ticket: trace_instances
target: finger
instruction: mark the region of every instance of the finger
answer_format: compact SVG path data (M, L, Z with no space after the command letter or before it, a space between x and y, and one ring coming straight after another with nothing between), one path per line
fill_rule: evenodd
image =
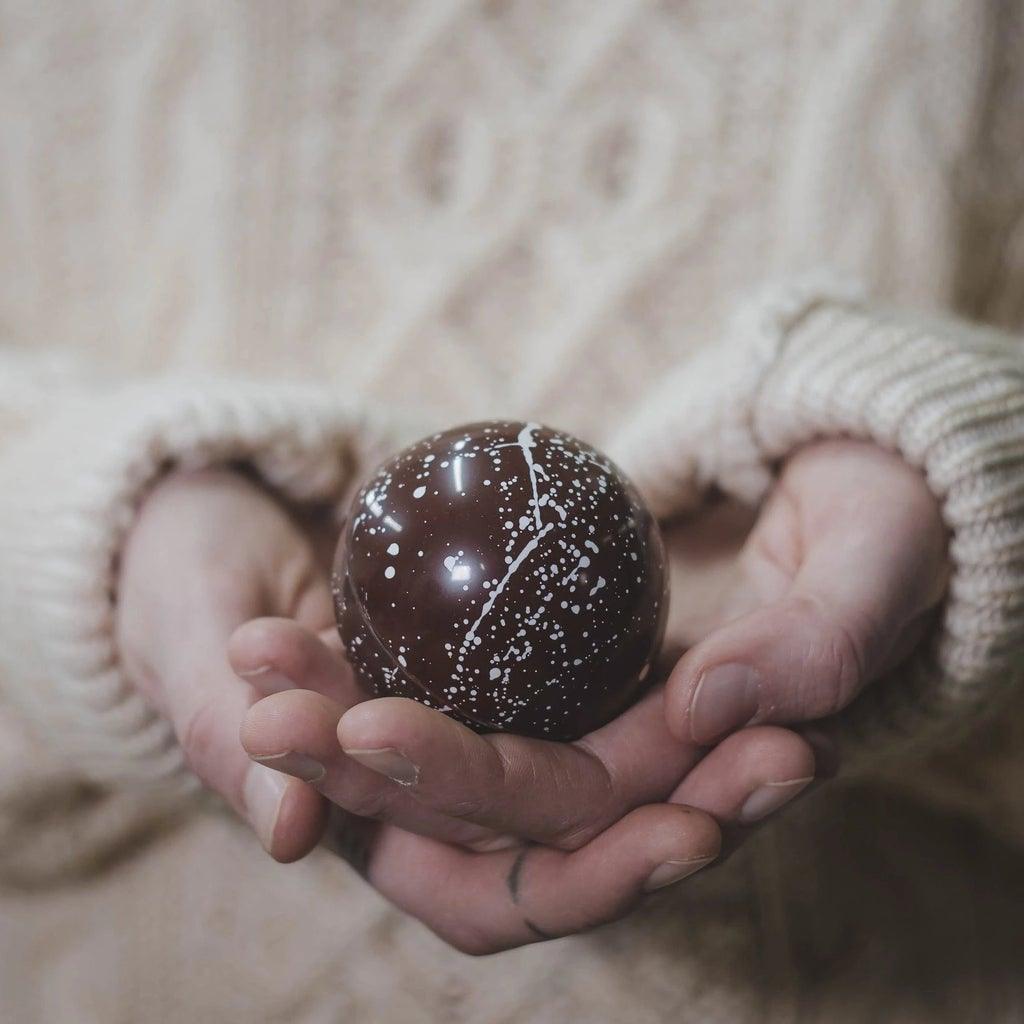
M379 830L367 859L367 878L384 896L425 923L442 938L464 952L479 955L582 931L625 915L645 893L680 880L712 862L720 850L721 836L714 819L698 810L663 804L639 807L580 849L569 852L538 846L500 853L476 854L389 827Z
M762 570L769 564L778 574L777 594L765 605L721 627L680 659L669 680L665 712L675 733L705 745L749 723L805 721L829 716L848 705L865 685L906 656L925 628L929 614L941 598L946 581L945 532L935 504L922 481L894 456L873 449L870 456L838 459L841 480L827 452L816 452L813 458L827 463L798 461L772 497L748 545L747 558Z
M325 810L322 798L314 790L297 780L291 780L249 760L239 741L239 726L255 696L251 688L234 677L227 666L214 678L207 677L209 662L202 673L196 672L180 684L166 687L167 708L188 763L204 782L223 797L253 828L267 852L281 862L293 861L305 855L317 844L323 829Z
M338 743L337 727L345 707L322 695L304 689L279 692L257 702L246 714L240 733L242 745L248 756L262 766L312 783L332 804L359 817L395 824L407 830L451 842L474 844L494 842L495 836L491 830L463 821L453 819L417 801L406 787L388 779L344 754Z
M760 822L792 800L813 782L816 768L815 756L809 744L794 732L774 726L744 728L724 739L687 775L671 795L670 800L701 809L714 816L720 823L747 826Z
M228 643L228 656L234 672L263 695L290 689L314 690L347 708L363 698L350 666L339 647L331 647L318 635L292 619L267 617L250 620L234 631Z
M499 833L509 833L563 848L578 848L632 808L664 799L680 778L703 754L695 746L678 742L666 728L660 691L655 691L614 722L577 743L564 744L504 734L478 735L450 718L408 699L388 698L364 702L346 712L338 724L338 741L347 755L405 788L419 803L449 817L473 823Z

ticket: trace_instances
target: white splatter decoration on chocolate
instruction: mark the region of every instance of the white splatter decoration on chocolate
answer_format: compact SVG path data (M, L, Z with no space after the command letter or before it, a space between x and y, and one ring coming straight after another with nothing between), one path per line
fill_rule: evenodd
M630 485L606 458L573 437L532 423L491 422L438 433L415 444L382 466L356 497L334 581L339 627L357 674L372 691L412 697L479 728L508 730L565 739L600 725L635 698L658 650L665 613L664 553L657 528ZM390 588L380 590L381 566Z

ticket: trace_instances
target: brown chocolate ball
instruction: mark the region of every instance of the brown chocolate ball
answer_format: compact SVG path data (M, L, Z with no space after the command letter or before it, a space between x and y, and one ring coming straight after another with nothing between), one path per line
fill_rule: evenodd
M363 685L373 694L411 697L481 731L504 731L557 740L573 740L611 720L636 700L647 682L663 636L667 605L665 554L658 526L627 478L606 456L568 434L531 423L495 421L456 427L414 443L378 468L355 497L336 556L333 585L338 626L349 659Z

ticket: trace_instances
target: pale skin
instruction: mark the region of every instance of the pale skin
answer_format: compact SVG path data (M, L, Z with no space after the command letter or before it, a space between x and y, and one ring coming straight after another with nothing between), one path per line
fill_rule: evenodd
M118 632L125 667L152 703L171 720L192 768L251 825L269 854L281 862L301 858L323 839L352 862L383 895L465 953L481 954L583 930L625 914L650 892L707 866L810 785L834 772L840 753L830 737L832 716L909 654L936 613L948 584L947 537L935 502L920 475L892 454L860 441L828 441L808 446L786 461L774 490L756 516L719 504L669 529L673 584L665 682L617 720L572 745L502 735L480 736L412 700L366 698L353 679L334 630L327 571L330 555L324 523L300 522L259 485L228 469L167 476L147 498L129 537L120 569Z

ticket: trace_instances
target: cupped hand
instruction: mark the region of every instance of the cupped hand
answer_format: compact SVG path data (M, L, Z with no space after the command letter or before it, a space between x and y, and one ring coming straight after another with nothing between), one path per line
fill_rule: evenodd
M321 834L327 801L334 806L331 839L385 895L463 950L485 952L588 927L626 912L645 892L691 873L716 858L724 829L728 844L803 789L815 773L814 755L803 737L771 724L827 717L912 649L946 584L945 532L925 483L895 457L863 444L816 444L791 460L745 543L729 515L697 517L674 530L674 608L670 644L691 647L671 672L666 692L656 689L624 716L573 745L506 736L480 736L412 701L366 699L355 684L332 625L324 560L273 500L245 481L218 482L249 508L235 507L226 492L204 496L204 515L177 515L188 481L149 502L126 553L122 604L153 563L190 568L195 581L186 610L143 584L135 615L122 612L125 649L135 651L141 684L171 717L198 772L253 822L271 852L283 860L303 854ZM753 673L756 706L724 724L702 717L703 698L716 691L711 669L735 664ZM194 539L164 546L161 535L189 523ZM246 569L259 533L276 537ZM173 650L176 639L191 635L191 658ZM240 752L236 730L243 719L242 740L252 762ZM205 519L214 511L226 528L213 529ZM229 681L223 643L231 633Z
M226 656L227 641L237 626L258 616L278 615L317 630L334 620L323 555L314 548L315 524L294 521L280 502L242 474L227 469L170 474L156 486L143 503L121 556L117 599L117 631L123 666L136 684L173 725L188 762L201 779L251 824L267 851L281 861L294 860L309 851L322 836L327 810L323 797L307 785L249 760L239 743L239 729L246 712L260 693L232 671Z
M242 739L254 758L313 780L363 838L364 868L385 893L463 948L490 949L576 929L625 911L656 879L677 878L708 862L706 856L675 857L649 875L629 870L629 856L608 851L592 863L616 863L617 897L611 901L606 879L588 879L582 852L620 841L647 870L654 863L630 845L643 815L668 814L681 805L713 815L730 843L805 788L815 773L815 758L805 740L789 730L753 723L798 722L831 715L914 647L946 590L946 532L925 481L896 457L864 443L832 442L810 446L785 465L778 486L750 530L748 517L713 509L678 526L670 535L675 593L669 647L691 647L672 671L666 695L657 689L621 718L576 744L554 744L507 736L480 736L412 702L392 699L366 701L355 690L332 630L319 637L283 622L248 623L232 640L232 663L247 678L259 673L282 693L256 706L246 720ZM725 726L691 721L702 668L723 651L758 667L757 706ZM453 894L437 877L477 877L485 878L487 915L444 916ZM531 865L534 916L547 920L534 931L522 902L523 864ZM567 888L559 872L572 863L580 888Z
M935 617L949 581L948 536L937 504L922 476L895 455L868 443L845 440L812 444L790 458L739 554L715 587L711 628L678 661L666 685L666 713L669 727L681 741L710 744L753 724L820 722L819 734L833 732L834 716L909 655Z
M219 470L169 475L146 498L126 544L119 571L117 627L124 669L173 725L191 767L244 818L272 855L283 862L303 856L323 837L331 799L338 807L328 833L332 844L356 863L384 894L465 951L484 952L585 928L624 913L647 891L690 873L716 857L722 839L714 816L690 807L662 802L700 755L668 735L657 699L651 698L588 748L479 738L441 716L406 701L364 701L339 650L328 586L329 552L316 546L311 523L296 521L274 497L240 473ZM794 753L806 772L806 749L787 740L780 729L738 741L731 786L718 788L707 806L724 819L740 814L747 792L776 771L789 772ZM416 787L381 774L380 751L395 742L417 763ZM697 771L679 800L699 804L708 778ZM518 836L538 837L551 845L523 845ZM251 759L238 740L243 721L246 745L260 760ZM449 760L448 750L462 743L465 757ZM286 688L268 701L259 697Z
M230 661L240 675L270 694L251 709L242 728L242 743L254 760L311 783L334 804L333 843L380 892L460 949L480 954L581 930L625 914L646 893L687 876L717 859L724 829L729 844L811 783L815 757L806 742L792 732L773 727L745 730L708 753L693 743L680 743L666 728L660 687L612 723L575 743L564 744L500 734L481 736L433 710L401 697L368 700L359 692L333 630L319 635L282 619L262 619L243 625L230 640Z

